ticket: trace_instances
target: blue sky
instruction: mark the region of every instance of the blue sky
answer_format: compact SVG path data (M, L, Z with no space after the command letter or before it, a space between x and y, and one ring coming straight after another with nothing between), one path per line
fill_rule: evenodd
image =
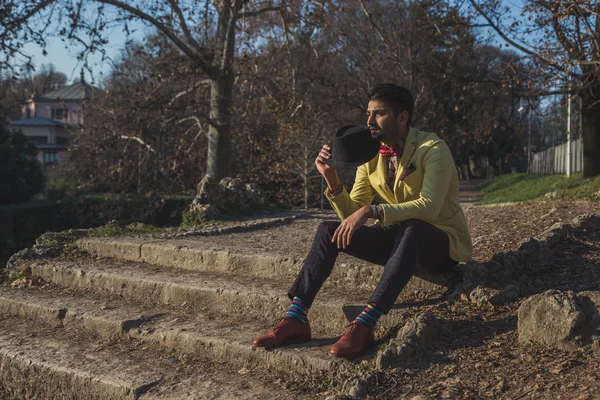
M80 48L70 43L64 43L58 38L49 38L46 50L48 54L44 57L41 47L35 44L26 45L24 51L34 57L33 64L37 70L43 64L53 64L58 71L65 73L71 82L79 79L83 62L77 59ZM100 53L89 57L92 73L85 71L86 81L100 85L109 74L112 68L112 60L106 60L102 61ZM121 25L112 29L108 36L109 42L105 47L106 55L114 61L118 60L120 52L125 45L127 39ZM147 27L140 22L130 22L130 28L135 31L132 35L133 39L140 41L151 32L151 28ZM511 10L508 12L509 18L517 18L522 9L522 0L503 0L504 4ZM505 42L490 28L479 28L479 34L482 39L488 37L488 31L494 45L504 47ZM478 22L485 22L480 17ZM512 51L520 52L511 47Z
M57 70L66 74L70 82L79 80L81 68L83 67L83 61L78 60L77 57L81 48L68 42L64 43L60 38L49 38L47 48L46 46L47 56L42 55L42 48L36 44L31 43L26 45L24 49L25 53L34 57L33 63L37 71L42 64L53 64ZM86 70L84 71L86 80L91 83L98 85L107 77L112 69L112 62L109 60L102 61L102 54L94 54L89 57L88 62L92 70L92 74ZM125 45L127 38L121 27L116 27L109 32L108 37L109 43L105 46L106 54L113 61L117 61L120 55L120 51ZM137 30L129 37L136 40L141 41L150 29L139 23L130 23L130 26Z

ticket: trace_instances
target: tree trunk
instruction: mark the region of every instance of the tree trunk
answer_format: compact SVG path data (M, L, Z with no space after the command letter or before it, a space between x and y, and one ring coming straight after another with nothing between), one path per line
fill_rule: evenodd
M600 102L600 84L591 90L586 90L582 97L583 105L582 115L583 155L583 177L591 177L600 175L600 104L593 105L594 102Z
M233 62L234 56L236 15L242 7L242 0L223 0L216 3L219 13L218 26L216 36L216 57L214 66L217 72L212 76L210 102L210 123L208 135L207 174L217 181L230 173L230 152L231 148L230 137L230 118L234 77L233 70Z
M231 149L230 140L230 112L232 97L233 75L230 73L226 73L211 82L210 115L211 123L209 123L207 157L207 174L218 181L229 173L230 169L230 153Z

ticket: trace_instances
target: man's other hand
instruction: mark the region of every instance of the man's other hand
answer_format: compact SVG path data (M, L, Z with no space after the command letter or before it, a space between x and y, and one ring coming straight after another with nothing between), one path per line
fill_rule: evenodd
M326 179L330 175L336 170L328 165L326 161L331 158L331 147L326 144L322 146L322 147L315 161L315 164L319 173L321 173Z
M353 235L356 230L365 224L372 215L371 206L363 206L347 218L343 220L334 233L332 240L332 242L337 244L338 249L345 249L350 243Z
M333 168L326 164L326 160L331 159L331 147L325 144L322 147L315 161L315 164L319 173L324 177L328 187L330 191L334 191L338 186L340 182L337 173L337 169Z

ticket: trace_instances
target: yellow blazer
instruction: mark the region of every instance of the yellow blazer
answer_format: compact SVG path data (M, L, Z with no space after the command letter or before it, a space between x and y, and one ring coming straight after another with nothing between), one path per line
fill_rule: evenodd
M459 192L458 177L453 158L447 145L436 134L422 131L411 128L406 139L403 154L399 164L393 191L389 187L386 181L387 162L384 156L378 155L369 162L358 167L355 182L350 194L344 189L339 195L332 197L328 189L324 193L342 221L363 206L370 205L376 194L387 204L383 204L384 218L381 222L384 226L412 219L416 219L428 222L441 229L448 235L450 244L449 256L454 260L465 262L470 260L472 255L472 244L466 221L459 202ZM407 170L415 170L406 175Z

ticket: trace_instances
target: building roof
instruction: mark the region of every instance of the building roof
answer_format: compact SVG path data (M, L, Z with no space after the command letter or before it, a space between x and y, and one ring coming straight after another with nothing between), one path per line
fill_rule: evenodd
M37 143L36 143L36 148L40 150L64 150L68 147L66 145L60 144Z
M89 84L84 81L81 81L74 84L37 96L35 100L39 102L54 102L58 99L62 101L79 101L92 99L92 98L101 96L105 93L100 89Z
M9 125L12 126L55 126L64 127L63 123L53 120L41 117L34 117L32 118L23 119L11 121L10 120Z

